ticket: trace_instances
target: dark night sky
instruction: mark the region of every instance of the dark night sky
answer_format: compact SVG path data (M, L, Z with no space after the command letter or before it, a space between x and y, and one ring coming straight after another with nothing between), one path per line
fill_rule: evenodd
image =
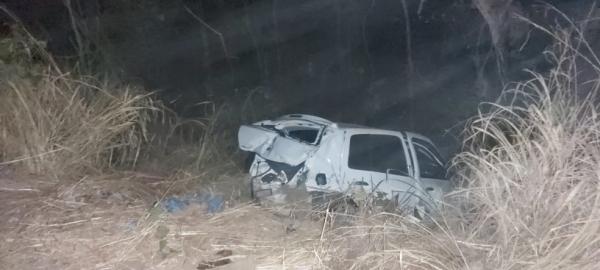
M202 1L180 0L176 1L158 0L137 1L129 0L72 1L77 15L91 41L91 48L100 56L102 70L123 75L131 81L140 81L150 89L161 89L163 98L185 116L196 116L199 112L189 109L191 104L207 100L222 101L234 98L243 98L253 93L253 101L268 114L295 113L311 113L338 121L355 122L379 127L414 130L441 140L444 131L474 113L478 102L496 98L503 82L524 78L524 68L542 71L548 67L541 53L550 45L548 38L520 22L510 21L505 34L506 51L500 74L485 21L471 1L421 0L406 0L410 31L407 37L405 11L401 0L264 0L246 1L220 0ZM62 0L9 0L6 4L41 38L49 41L49 48L56 56L74 55L74 38L67 11ZM512 10L535 21L550 24L555 22L538 1L513 1ZM570 15L579 18L588 12L591 1L553 1L555 5ZM410 37L410 59L407 53L407 38ZM190 9L198 18L186 11Z

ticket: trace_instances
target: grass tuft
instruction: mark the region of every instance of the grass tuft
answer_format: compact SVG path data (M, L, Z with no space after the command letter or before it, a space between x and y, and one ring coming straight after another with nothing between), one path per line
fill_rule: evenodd
M28 52L33 48L43 52L39 42L27 37L14 36L2 39L4 53L0 63L0 68L3 72L0 84L0 165L22 166L29 172L55 175L86 169L100 169L118 165L135 165L143 142L148 138L147 125L156 109L150 95L135 87L112 84L108 82L62 72L51 61L37 58Z

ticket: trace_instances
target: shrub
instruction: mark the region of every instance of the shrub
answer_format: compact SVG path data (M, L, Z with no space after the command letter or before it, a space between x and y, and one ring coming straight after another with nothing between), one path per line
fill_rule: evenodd
M556 68L544 75L532 73L532 79L517 85L503 95L504 105L492 104L491 113L478 115L469 128L470 138L476 141L475 145L488 145L488 148L470 148L454 160L464 187L456 193L457 207L460 211L461 223L453 226L456 235L460 235L466 248L474 254L468 260L474 265L479 265L486 269L597 269L600 256L600 128L597 94L600 74L596 72L598 65L584 56L585 42L571 47L570 34L579 32L562 32L556 35L559 51L550 55L556 62ZM593 80L586 82L580 81L582 70L593 73Z
M30 172L59 174L63 172L86 168L91 169L105 168L114 165L135 164L142 143L146 137L146 125L154 108L152 100L148 94L134 87L115 85L61 72L56 66L40 59L36 60L33 55L20 52L31 47L42 51L37 41L7 37L1 41L11 53L7 55L12 59L3 59L0 63L3 79L0 85L0 155L3 165L12 164L26 167ZM28 58L24 62L14 58Z

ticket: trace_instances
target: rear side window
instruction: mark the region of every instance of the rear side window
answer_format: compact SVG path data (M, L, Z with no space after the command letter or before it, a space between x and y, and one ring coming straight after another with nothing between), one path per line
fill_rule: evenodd
M444 163L444 161L437 149L434 145L427 141L417 138L412 138L412 142L415 144L417 144L426 149L432 154L434 159L438 160L440 163Z
M390 173L402 175L407 175L407 164L403 145L399 137L388 135L360 134L358 135L352 135L350 139L350 147L349 152L348 167L352 169L381 172L384 173L389 169L394 170Z

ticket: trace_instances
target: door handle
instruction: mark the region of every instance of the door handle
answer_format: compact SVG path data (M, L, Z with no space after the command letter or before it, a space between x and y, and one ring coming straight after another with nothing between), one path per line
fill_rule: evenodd
M367 182L363 181L357 181L353 183L354 185L361 186L368 186L369 184Z
M390 177L389 176L389 174L393 174L403 176L408 176L410 175L406 172L401 170L395 169L386 169L386 178Z

